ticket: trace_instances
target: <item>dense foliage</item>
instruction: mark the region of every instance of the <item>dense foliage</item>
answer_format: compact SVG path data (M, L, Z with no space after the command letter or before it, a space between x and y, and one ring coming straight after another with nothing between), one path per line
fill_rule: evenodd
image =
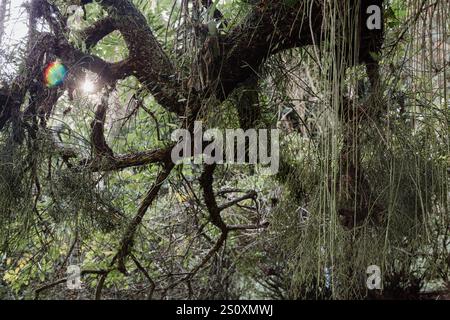
M152 1L136 0L70 1L48 0L10 1L0 0L0 298L5 299L177 299L237 299L250 298L295 299L433 298L446 296L450 284L449 145L450 6L447 0L332 0L282 0ZM281 129L280 172L267 177L258 165L233 165L171 164L172 132L179 127L192 130L193 120L201 120L206 128ZM63 85L49 89L42 80L43 69L52 61L62 61L69 71ZM374 3L383 7L383 29L367 32L361 8ZM67 266L80 265L83 285L81 290L66 289ZM383 290L367 290L366 271L373 264L381 268ZM26 31L19 38L17 25L23 25Z

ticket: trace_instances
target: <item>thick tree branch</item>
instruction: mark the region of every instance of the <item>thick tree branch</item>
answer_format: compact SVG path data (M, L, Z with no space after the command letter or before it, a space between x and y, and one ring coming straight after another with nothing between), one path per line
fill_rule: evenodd
M101 157L112 158L114 157L113 151L108 145L105 138L104 133L104 125L106 118L106 113L108 109L108 105L109 93L106 93L102 98L101 103L97 107L95 112L94 119L91 124L91 144L93 148L93 153L96 158L100 159Z
M242 196L232 200L231 201L220 206L219 205L219 210L222 211L235 205L242 201L249 199L254 199L258 196L257 195L256 191L251 191L246 194Z
M60 39L56 44L55 50L55 54L61 58L62 62L72 69L84 68L93 72L99 76L99 84L102 86L106 84L112 84L118 80L123 79L132 74L132 61L128 59L117 63L110 63L105 61L97 56L84 53L82 51L75 48L64 39ZM73 74L76 70L72 70Z
M157 163L162 163L170 159L170 156L172 147L170 147L127 154L117 154L112 158L105 158L101 162L89 160L85 160L80 163L84 164L89 163L88 167L92 172L101 171L112 171L121 170L127 168L146 165Z
M216 58L214 62L215 68L220 68L217 90L217 95L224 99L237 87L255 73L270 55L285 49L312 44L313 38L319 36L322 19L322 12L317 0L311 3L312 9L308 8L306 1L299 1L295 6L287 6L283 0L261 1L240 25L235 28L227 35L221 38L220 42L222 55Z
M101 3L114 21L114 24L121 33L127 45L130 55L131 67L134 74L143 83L159 104L168 110L183 116L188 97L182 89L181 83L177 80L175 67L151 31L143 14L129 0L103 0Z
M134 236L138 227L142 221L147 210L151 205L156 198L158 194L161 187L170 174L174 166L174 164L170 160L165 163L162 171L159 174L155 182L152 186L143 200L139 208L137 213L128 226L126 231L121 241L120 248L117 255L118 265L118 270L124 273L126 273L125 261L131 250L133 243Z
M110 17L107 17L103 19L96 22L89 27L83 30L81 34L84 39L85 44L87 49L94 47L98 42L116 30L114 23L114 19Z
M227 233L228 231L227 227L220 214L221 209L218 206L216 201L214 192L213 187L213 174L215 169L215 165L205 165L204 170L200 178L200 184L203 190L204 199L210 215L210 219L213 224L220 229L223 233Z
M266 228L269 223L264 223L260 225L235 225L227 226L223 220L220 213L223 210L247 198L253 198L256 196L256 192L252 191L242 197L230 202L221 207L217 205L213 188L213 176L215 168L215 165L205 165L200 180L200 185L203 190L204 200L210 215L210 220L215 226L221 230L221 233L214 245L203 258L200 263L189 272L187 276L172 284L168 289L172 288L184 281L188 281L194 277L222 247L227 240L229 232L232 231L258 229Z

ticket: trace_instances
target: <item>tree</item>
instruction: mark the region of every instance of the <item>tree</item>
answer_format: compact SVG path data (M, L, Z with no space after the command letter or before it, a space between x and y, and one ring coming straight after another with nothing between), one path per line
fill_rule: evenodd
M445 35L447 25L440 20L450 10L444 1L413 1L416 9L406 16L405 7L396 1L368 0L323 1L223 1L164 1L159 7L150 8L146 2L125 0L67 1L32 0L26 4L29 23L23 57L14 79L0 88L0 126L4 147L2 153L2 209L5 259L20 252L34 252L26 261L5 262L6 270L18 264L29 265L30 279L41 276L46 284L35 289L37 295L66 281L59 277L71 258L85 260L81 274L91 280L95 298L101 298L106 283L139 283L145 278L148 297L236 297L239 279L261 284L276 297L380 297L366 291L364 273L371 259L383 267L385 294L417 295L425 282L440 279L448 282L448 217L446 168L448 159L448 135L444 133L449 111L444 110L448 48L442 35L426 49L437 57L418 62L422 68L437 68L437 88L416 96L405 86L408 82L426 89L426 75L420 80L410 78L402 69L401 54L417 57L408 51L408 43L418 47L409 30L420 25L420 18ZM276 105L288 108L298 121L286 118L291 130L302 127L303 134L286 135L276 181L242 168L231 170L248 179L259 179L251 188L217 188L225 178L239 185L225 168L206 164L199 167L173 164L171 154L174 143L168 138L171 128L184 128L193 133L195 120L223 126L239 124L243 128L276 127ZM62 86L50 87L42 79L43 68L58 60L69 72ZM244 258L240 269L249 269L250 277L237 267L238 251L250 243L258 250ZM95 88L95 96L85 104L80 83L89 81L88 90ZM152 145L152 149L129 151L119 137L125 136L138 147ZM171 216L170 230L159 230L148 223L162 223ZM21 290L20 280L6 271L4 279ZM278 233L283 253L267 244ZM267 195L278 183L286 194ZM421 124L411 123L431 114L437 118ZM393 251L399 248L412 254L399 259ZM299 275L290 283L285 270L295 270ZM207 272L221 284L218 288L207 281ZM431 253L424 266L418 266L421 255ZM38 260L46 261L44 272L35 269ZM138 208L126 197L140 195ZM132 185L152 181L145 191ZM67 250L62 259L51 248ZM416 278L414 268L428 271ZM93 114L82 108L94 104ZM380 248L367 249L369 240ZM421 136L429 145L421 150ZM421 115L408 116L406 109ZM88 115L91 125L82 126ZM404 30L398 21L408 21ZM117 141L107 136L115 133ZM139 123L131 126L132 117ZM126 110L116 106L126 104Z

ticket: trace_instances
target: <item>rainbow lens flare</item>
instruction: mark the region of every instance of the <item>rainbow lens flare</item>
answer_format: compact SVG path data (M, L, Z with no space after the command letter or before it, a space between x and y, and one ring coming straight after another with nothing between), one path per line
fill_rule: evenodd
M44 82L47 87L52 88L61 85L65 79L67 75L68 70L67 69L59 60L52 62L47 65L44 71Z

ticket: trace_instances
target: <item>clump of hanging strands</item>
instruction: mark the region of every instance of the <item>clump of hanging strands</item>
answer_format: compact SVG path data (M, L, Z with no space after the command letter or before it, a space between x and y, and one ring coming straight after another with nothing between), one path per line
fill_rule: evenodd
M316 89L308 98L319 100L322 107L310 109L318 135L284 145L281 156L281 168L278 177L287 189L271 221L273 230L267 242L277 242L276 252L268 252L276 262L285 265L283 289L288 298L355 298L376 297L380 295L397 297L418 296L426 290L440 290L448 279L449 264L448 159L448 75L445 71L445 59L450 53L447 18L450 8L443 0L435 2L412 0L405 3L389 3L405 15L396 17L397 27L387 29L383 51L379 59L381 79L378 89L372 90L363 67L359 66L340 71L338 67L356 52L353 47L339 40L348 38L343 27L350 19L337 10L337 1L331 1L325 12L323 29L325 44L320 48L307 48L314 59L303 58L303 63L309 67L308 78L301 83L296 82L295 69L290 69L292 82L309 90ZM367 217L352 216L356 225L350 228L343 226L340 208L358 208L360 199L351 196L357 189L355 180L349 184L342 183L349 160L359 159L356 169L365 179L370 190L357 191L370 193ZM351 110L364 107L373 116L366 122L343 124L339 109L347 100L351 100ZM383 293L368 290L366 286L366 270L372 264L381 268ZM354 157L342 158L341 153L349 130L354 138L350 149ZM348 57L337 55L336 52L348 52ZM297 111L301 111L302 105L296 104Z
M80 235L84 234L88 235L95 230L100 230L108 232L118 227L121 213L114 205L113 199L110 188L105 184L99 184L99 176L81 167L67 167L62 161L60 151L55 146L55 140L50 130L39 132L39 137L22 145L17 145L6 131L2 133L0 144L0 229L2 251L5 252L17 250L21 245L26 247L30 244L24 237L36 244L37 237L50 237L61 228L76 227Z

